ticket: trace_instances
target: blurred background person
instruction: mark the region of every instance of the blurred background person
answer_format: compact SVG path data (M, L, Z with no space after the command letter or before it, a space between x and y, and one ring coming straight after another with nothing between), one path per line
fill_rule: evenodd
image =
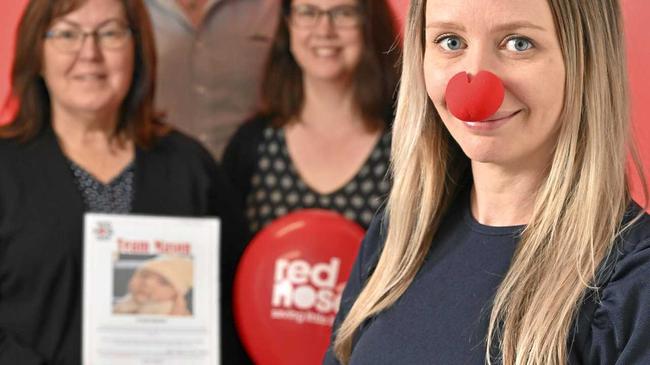
M227 142L242 122L251 116L259 106L259 89L264 65L277 24L278 15L280 11L280 0L145 0L153 22L159 62L156 105L167 114L166 121L201 141L218 160L221 156Z
M320 208L335 211L366 228L389 188L387 173L390 150L389 128L397 77L398 52L394 48L398 40L388 2L381 0L284 0L282 4L282 13L263 77L261 110L238 130L226 149L223 165L232 183L240 192L241 203L245 208L249 234L254 234L272 221L293 211L305 208ZM249 363L242 351L241 363Z
M230 196L228 185L208 152L197 142L171 129L158 121L153 108L155 69L154 39L146 10L141 0L31 0L19 24L11 88L20 101L16 118L0 130L0 265L0 364L79 364L81 352L82 254L83 212L128 213L183 216L221 216L223 223L223 248L229 248L239 231L230 217L237 209L224 198Z
M397 37L389 5L384 1L332 0L284 0L281 19L265 72L262 91L263 107L255 117L240 128L227 147L223 162L228 176L241 193L250 232L255 233L272 221L292 211L304 208L321 208L335 211L367 228L389 187L386 176L390 150L389 130L397 75Z

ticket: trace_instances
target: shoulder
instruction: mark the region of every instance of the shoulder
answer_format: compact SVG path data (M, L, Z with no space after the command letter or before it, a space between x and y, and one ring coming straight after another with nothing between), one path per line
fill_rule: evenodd
M221 173L220 167L206 148L193 138L175 130L172 130L159 138L148 148L138 148L136 158L136 168L142 176L162 178L164 176L174 176L176 183L188 180L209 182L213 180L215 176Z
M2 171L0 174L0 191L4 191L7 187L6 183L11 182L11 185L15 185L22 177L23 173L21 167L26 163L27 155L25 152L26 146L22 143L13 139L8 139L0 138L0 168Z
M18 155L23 148L24 150L24 145L18 141L12 138L0 138L0 159L2 166L6 166L5 163L12 160L17 153Z
M232 138L231 143L236 143L236 142L249 140L252 138L260 138L263 134L264 130L268 127L272 125L272 118L267 116L261 115L257 115L245 121L238 129Z
M632 222L621 234L609 257L603 262L598 290L590 291L579 319L588 321L587 329L578 330L577 346L581 347L581 357L586 363L595 364L624 363L650 363L650 349L647 345L650 341L650 279L650 216L634 203L628 210L624 219L624 225Z
M209 153L197 140L177 130L173 129L166 134L160 137L153 145L153 150L162 152L171 151L183 153L200 155Z
M623 227L625 228L622 232L616 248L622 256L632 255L650 241L650 215L642 209L639 205L634 202L632 202L627 210L623 219Z
M626 213L624 220L624 228L617 243L610 254L611 267L605 288L610 293L618 289L629 290L637 290L644 286L647 295L645 299L649 301L646 304L650 305L650 265L650 216L645 212L636 204L632 204Z
M265 129L272 125L272 118L266 116L258 115L245 121L237 130L226 147L224 154L224 160L235 158L240 155L249 155L257 151L257 146L263 139Z
M173 130L158 139L150 149L142 151L146 155L155 155L164 159L186 165L192 166L198 163L212 166L215 162L208 150L195 139L176 130Z
M635 280L641 280L645 283L650 283L646 278L639 277L637 272L641 271L648 272L650 269L650 216L639 207L636 203L632 203L626 212L622 224L622 230L611 252L602 265L600 280L603 288L610 289L615 288L620 285L629 286L634 286Z
M384 246L388 227L388 223L385 208L382 208L374 217L367 231L361 246L357 259L360 271L362 282L368 279L374 270L376 266Z
M47 161L49 159L53 158L58 149L56 139L50 130L44 130L31 139L26 141L22 141L15 138L0 138L0 165L4 171L11 166L25 166L29 160Z
M341 298L339 310L335 318L331 335L331 344L335 341L336 333L344 319L348 314L350 310L375 268L384 245L386 235L387 223L385 217L385 210L383 207L375 216L363 240ZM339 364L335 357L330 345L325 356L324 364ZM364 332L361 327L360 332Z
M271 126L272 119L266 116L258 115L244 122L238 129L231 139L226 147L222 161L224 169L236 185L246 185L246 182L252 174L258 157L258 147L263 140L265 129Z
M602 265L599 286L605 295L615 295L619 292L638 289L643 285L647 290L648 297L646 299L650 300L650 282L647 278L650 273L650 216L639 207L636 203L632 203L626 212L622 224L623 229L609 255Z

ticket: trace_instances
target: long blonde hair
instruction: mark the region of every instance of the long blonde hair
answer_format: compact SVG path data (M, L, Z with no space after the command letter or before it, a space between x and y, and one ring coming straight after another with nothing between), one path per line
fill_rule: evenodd
M576 312L587 291L593 287L599 265L607 257L623 227L620 223L630 200L626 174L626 156L631 142L629 128L627 78L623 47L620 9L616 0L548 0L554 19L566 67L565 96L560 132L550 168L536 196L532 217L519 242L509 270L497 291L493 304L486 341L486 363L498 361L504 364L563 364L567 362L567 340ZM334 346L336 355L343 364L347 364L352 350L352 338L362 322L389 307L406 291L420 268L439 224L468 170L468 160L445 129L426 93L423 71L425 6L427 0L411 0L404 41L403 67L396 119L393 130L392 169L394 181L386 209L388 225L384 247L375 269L338 330ZM640 165L635 157L635 166L641 176ZM498 349L498 353L491 353L489 349Z

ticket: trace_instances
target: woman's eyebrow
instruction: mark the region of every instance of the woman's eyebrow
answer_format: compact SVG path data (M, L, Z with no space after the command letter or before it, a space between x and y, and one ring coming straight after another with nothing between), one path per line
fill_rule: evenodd
M492 28L491 31L497 32L508 31L527 28L528 29L533 29L541 31L547 31L547 29L543 27L528 21L515 21L501 24L500 24ZM467 29L463 25L458 23L446 21L433 21L426 24L426 29L435 28L451 30L463 32Z
M528 21L513 21L515 22L510 22L496 26L491 30L500 32L505 31L510 31L520 29L532 29L546 32L549 30L541 26Z
M434 21L427 23L425 28L427 29L432 28L441 28L451 30L462 31L460 32L465 31L465 27L462 25L454 22L442 21Z
M120 22L124 22L124 20L125 19L113 17L115 18L109 18L97 24L94 28L99 28L111 22L115 21ZM78 28L82 28L81 24L74 21L67 19L63 18L59 20L59 21Z

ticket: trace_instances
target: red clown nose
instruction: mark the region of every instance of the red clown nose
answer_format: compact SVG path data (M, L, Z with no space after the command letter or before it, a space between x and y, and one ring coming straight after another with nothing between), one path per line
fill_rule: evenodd
M484 121L497 112L503 101L505 92L503 84L499 77L488 71L480 71L476 76L472 77L465 72L460 72L451 79L448 84L445 97L448 109L457 118L463 121L472 121L477 122Z

